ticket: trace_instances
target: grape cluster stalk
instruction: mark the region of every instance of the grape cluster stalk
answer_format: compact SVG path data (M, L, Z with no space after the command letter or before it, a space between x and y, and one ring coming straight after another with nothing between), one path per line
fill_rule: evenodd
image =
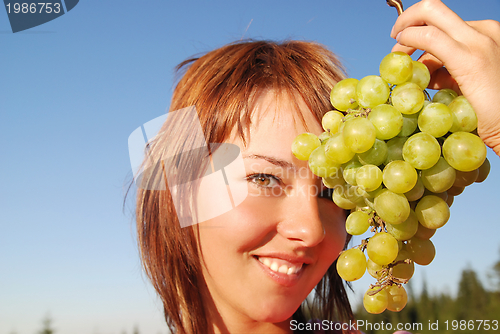
M431 238L437 230L448 222L453 199L471 184L484 181L489 173L490 165L486 155L486 147L477 134L477 116L466 98L449 89L438 90L432 98L426 90L430 80L430 73L426 66L402 52L393 52L384 57L379 66L380 75L369 75L360 80L349 78L338 82L331 91L330 100L334 109L326 113L322 119L323 133L318 136L311 133L304 133L297 136L292 145L292 152L298 159L307 160L310 170L322 179L324 186L333 189L332 199L336 205L350 212L346 220L346 231L352 235L370 235L358 245L341 253L337 261L337 273L348 282L362 278L366 271L377 280L365 293L362 304L369 313L377 314L388 310L397 312L403 309L408 301L404 286L414 274L415 265L429 265L437 252Z

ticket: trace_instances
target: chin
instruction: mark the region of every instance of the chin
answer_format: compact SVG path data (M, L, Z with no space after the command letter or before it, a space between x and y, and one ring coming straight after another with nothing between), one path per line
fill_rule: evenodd
M277 303L274 305L266 305L260 308L256 313L253 319L259 322L276 323L283 322L291 318L300 306L301 303L294 303L293 307L290 302L284 302L282 303Z

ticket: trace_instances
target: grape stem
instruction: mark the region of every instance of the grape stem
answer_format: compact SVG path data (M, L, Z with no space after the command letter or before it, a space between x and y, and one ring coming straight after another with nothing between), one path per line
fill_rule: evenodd
M367 117L371 110L370 108L361 108L359 109L348 109L346 112L347 114L352 115L355 117ZM343 119L343 122L347 121L346 120L345 116Z
M404 9L403 10L403 5L401 0L386 0L387 4L392 7L396 8L397 12L398 12L398 16L401 15Z
M428 91L427 90L423 90L425 96L427 101L432 101L432 99Z

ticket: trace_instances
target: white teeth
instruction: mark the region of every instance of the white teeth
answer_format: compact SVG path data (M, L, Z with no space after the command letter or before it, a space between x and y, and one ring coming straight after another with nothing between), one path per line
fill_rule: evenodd
M298 273L302 267L302 265L296 266L289 266L283 263L280 267L277 262L272 261L270 258L265 258L263 259L259 257L259 261L272 270L272 271L290 275Z
M288 271L288 266L284 264L281 267L280 266L278 271L281 273L287 273Z

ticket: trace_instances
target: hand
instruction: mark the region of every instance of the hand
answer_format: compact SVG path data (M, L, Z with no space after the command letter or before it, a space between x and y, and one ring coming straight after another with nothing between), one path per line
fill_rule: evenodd
M416 49L426 50L419 60L427 66L431 73L431 81L429 85L431 89L451 88L463 94L475 109L478 119L478 133L485 143L500 156L500 23L494 20L474 21L465 22L456 14L439 0L423 0L409 8L398 18L391 33L391 37L395 38L399 42L393 47L393 51L403 51L411 55Z

